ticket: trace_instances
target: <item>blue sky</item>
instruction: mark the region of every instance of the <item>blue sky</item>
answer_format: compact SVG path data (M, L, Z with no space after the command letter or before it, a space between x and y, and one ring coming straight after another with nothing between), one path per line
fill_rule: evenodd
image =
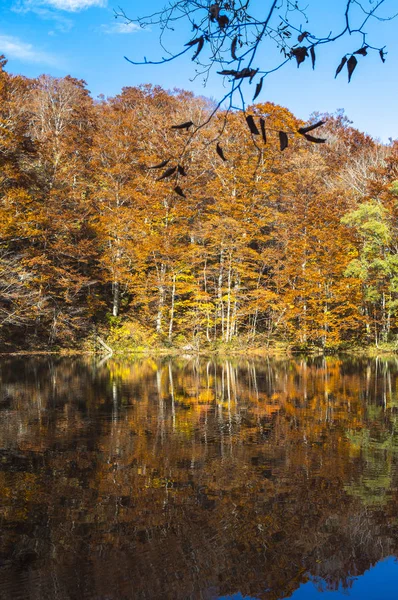
M223 79L214 73L204 88L200 77L191 82L195 66L190 59L189 53L173 63L157 66L134 66L126 62L123 57L158 59L164 54L159 48L157 31L154 27L142 30L127 26L113 17L113 10L120 5L132 18L162 7L166 0L134 1L122 0L0 0L0 50L9 60L8 71L29 76L36 76L44 72L58 77L68 74L85 80L94 98L102 93L108 96L116 95L123 86L154 83L169 89L176 87L191 90L198 94L218 99L224 95ZM265 78L259 101L272 101L286 106L299 117L306 119L313 111L330 112L342 107L359 129L385 141L398 138L397 98L398 94L398 41L397 20L390 22L371 22L366 28L371 44L378 47L386 45L388 53L386 63L382 64L377 52L358 58L359 63L349 85L344 71L334 80L334 74L342 56L361 47L361 38L353 36L324 47L317 52L317 65L314 72L306 61L298 70L293 61L280 71ZM311 28L318 33L327 34L341 26L344 0L308 0ZM190 38L191 32L188 28L174 31L167 40L171 48L180 48ZM269 68L278 60L272 49L265 48L260 68ZM385 0L380 15L386 16L398 10L398 0ZM252 98L254 87L245 82L247 99ZM264 5L265 0L252 0L255 9Z

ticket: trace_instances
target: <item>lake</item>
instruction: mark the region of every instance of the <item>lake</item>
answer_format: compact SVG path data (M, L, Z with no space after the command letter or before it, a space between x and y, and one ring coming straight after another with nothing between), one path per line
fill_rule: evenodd
M398 554L398 359L307 358L291 360L213 360L205 358L153 359L127 361L48 357L1 358L0 365L0 598L13 600L160 599L298 600L389 599L397 598Z

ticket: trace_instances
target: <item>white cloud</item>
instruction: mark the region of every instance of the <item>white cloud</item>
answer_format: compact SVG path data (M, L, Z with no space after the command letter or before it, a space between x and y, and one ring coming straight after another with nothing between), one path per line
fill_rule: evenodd
M54 8L59 10L63 10L69 12L77 12L93 7L102 7L106 6L106 0L48 0L38 3L51 6Z
M55 22L55 27L60 31L64 33L68 32L72 29L73 25L73 21L70 19L52 10L44 8L32 6L29 10L44 20L50 20ZM27 13L27 10L22 11Z
M57 30L64 33L70 31L73 26L73 22L70 18L66 17L58 11L39 6L35 0L18 0L11 8L12 11L20 14L24 14L31 12L38 16L40 19L45 20L53 21Z
M56 61L55 57L34 48L33 45L22 41L18 38L14 36L4 35L0 35L0 53L2 53L8 58L15 59L27 62L40 63L55 65L57 61Z
M102 30L107 34L128 34L133 33L141 29L138 24L132 23L122 23L117 22L107 25L102 25Z
M18 0L17 5L17 10L23 11L33 11L39 14L40 8L38 7L49 7L57 10L69 12L78 12L93 7L105 7L107 3L107 0ZM48 10L45 8L40 10L44 11Z

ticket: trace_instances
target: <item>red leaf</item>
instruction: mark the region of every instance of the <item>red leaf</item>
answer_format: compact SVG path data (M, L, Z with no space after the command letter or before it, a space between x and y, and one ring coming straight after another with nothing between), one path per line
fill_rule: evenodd
M261 132L264 144L266 144L267 140L266 133L265 125L265 121L261 116L260 120L260 124Z
M335 79L339 73L340 73L347 61L347 58L348 57L344 56L341 61L338 67L337 68L335 76Z
M197 38L194 39L185 44L185 46L192 46L199 43L200 41L203 37L202 35L201 37Z
M363 55L361 56L366 56L367 54L367 50L368 46L364 46L358 50L354 52L354 54Z
M302 127L298 129L298 133L303 134L305 134L325 124L325 121L319 121L314 124L304 127Z
M312 67L314 70L315 66L316 58L314 46L311 46L310 48L310 52L312 64Z
M317 138L312 136L308 134L303 134L305 138L309 141L310 141L314 143L324 143L328 140L321 138Z
M299 43L301 43L309 34L309 32L305 31L299 35L298 38Z
M217 21L219 25L220 29L224 29L229 23L229 18L225 15L220 15Z
M223 161L225 161L227 160L224 155L223 151L219 143L217 143L216 150L217 153Z
M279 131L280 149L281 151L285 150L288 146L288 136L285 132L281 131Z
M176 187L175 185L174 191L180 196L184 198L186 198L186 196L181 187L177 185Z
M254 101L258 96L260 93L262 89L263 81L263 76L258 83L257 83L254 95L252 100L254 103Z
M295 57L297 62L297 66L299 67L299 66L305 59L308 55L308 50L307 48L303 46L304 47L299 47L291 49L291 55Z
M172 129L189 129L193 124L192 120L181 124L171 126Z
M196 59L203 48L204 44L204 40L203 36L200 38L199 39L197 49L195 53L192 57L192 61L194 61Z
M254 121L254 119L252 115L247 115L246 118L247 123L252 134L255 135L259 135L260 133Z
M347 62L348 78L348 82L350 82L352 75L357 65L357 61L356 57L352 55L348 60Z
M209 16L211 21L214 22L219 16L220 8L218 4L211 4L209 8Z
M170 160L171 159L167 159L156 165L148 167L150 169L157 169L162 168L166 166Z
M238 60L238 59L236 55L236 50L237 46L238 36L235 36L235 37L232 42L231 47L231 55L233 59L234 60Z
M239 79L243 78L250 77L250 81L257 73L258 69L245 68L240 71L235 71L234 74L235 79Z
M168 177L169 177L174 174L177 169L176 165L175 167L171 167L166 170L158 179L157 177L157 181L159 181Z

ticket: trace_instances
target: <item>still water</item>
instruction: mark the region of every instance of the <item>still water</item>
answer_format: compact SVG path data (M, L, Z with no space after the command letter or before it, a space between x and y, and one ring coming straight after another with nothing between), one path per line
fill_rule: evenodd
M51 358L2 359L0 368L0 598L16 600L233 599L299 600L398 599L398 469L398 360L299 359L288 361L215 361L204 359L109 361Z

